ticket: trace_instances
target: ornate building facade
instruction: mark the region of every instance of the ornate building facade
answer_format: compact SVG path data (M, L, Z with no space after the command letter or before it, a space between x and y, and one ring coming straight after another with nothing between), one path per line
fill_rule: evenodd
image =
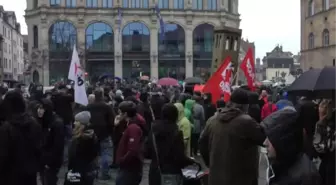
M304 71L313 68L321 68L327 66L335 65L336 52L336 15L336 0L301 0L301 50L300 63L301 67Z
M26 21L28 28L28 46L31 59L33 81L39 81L46 85L51 84L59 80L66 79L70 63L73 46L76 44L83 65L90 79L96 81L102 74L125 78L133 78L143 75L158 78L169 76L178 79L183 79L187 77L198 76L204 77L209 76L212 56L213 30L224 26L239 28L238 0L160 0L154 1L146 0L27 0ZM157 3L159 7L164 24L164 34L161 34L159 22L154 7ZM121 10L121 22L117 10Z

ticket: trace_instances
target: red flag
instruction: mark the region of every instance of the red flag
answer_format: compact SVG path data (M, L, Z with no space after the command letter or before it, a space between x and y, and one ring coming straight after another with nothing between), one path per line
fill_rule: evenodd
M255 91L255 65L253 57L252 49L250 47L247 52L245 57L244 58L242 63L241 63L240 67L243 71L247 79L248 87L253 91Z
M229 101L231 94L231 82L232 76L231 57L229 56L225 58L222 64L218 69L210 78L205 85L203 89L204 94L205 93L211 93L212 95L212 102L216 105L216 101L220 99L221 95L224 94L224 100L225 102Z

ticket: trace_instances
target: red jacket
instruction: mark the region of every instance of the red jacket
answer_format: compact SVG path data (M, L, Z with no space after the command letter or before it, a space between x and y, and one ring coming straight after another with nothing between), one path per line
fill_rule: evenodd
M275 104L268 102L267 103L266 102L262 108L261 115L261 119L264 120L267 116L276 111L277 111L277 108Z
M145 122L143 118L139 115L137 115L137 117L133 120L129 121L127 127L123 133L123 134L119 143L116 154L116 161L122 169L135 170L142 170L142 166L144 157L143 158L144 153L143 148L143 130L145 126Z

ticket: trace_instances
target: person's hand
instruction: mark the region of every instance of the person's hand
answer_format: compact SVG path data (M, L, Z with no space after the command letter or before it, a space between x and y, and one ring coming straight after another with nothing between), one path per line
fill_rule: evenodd
M119 124L121 120L121 115L117 115L115 118L114 123L115 126L119 125Z
M45 169L49 169L51 168L47 165L45 165Z

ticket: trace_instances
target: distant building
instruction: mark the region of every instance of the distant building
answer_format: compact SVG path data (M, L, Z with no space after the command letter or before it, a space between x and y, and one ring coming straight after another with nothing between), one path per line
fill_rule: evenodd
M265 67L264 69L262 63L261 65L261 60L260 58L256 58L256 63L255 67L256 79L258 81L264 81L262 80L266 79Z
M266 80L270 80L276 82L278 82L285 79L285 77L289 75L291 70L294 66L294 63L293 54L290 52L283 51L283 50L282 46L277 45L271 52L267 52L265 57L263 58L263 62L264 66L266 69Z
M21 33L21 28L19 23L17 22L15 13L12 11L5 11L3 7L0 4L0 36L2 41L0 42L1 46L0 58L1 66L1 80L13 80L22 81L23 79L24 58L23 45L23 39Z
M325 66L335 66L336 51L336 15L336 0L301 0L301 55L300 60L301 68L305 71L311 68L321 68Z

